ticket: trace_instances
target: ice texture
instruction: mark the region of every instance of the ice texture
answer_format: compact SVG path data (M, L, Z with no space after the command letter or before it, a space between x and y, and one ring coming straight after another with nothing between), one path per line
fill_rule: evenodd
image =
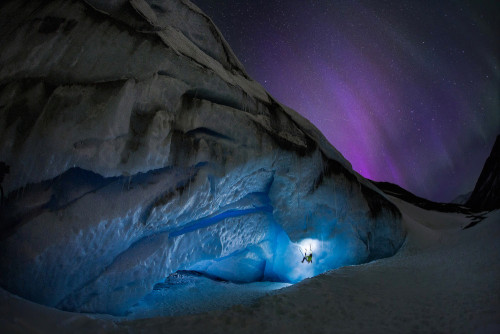
M292 283L343 265L361 263L394 254L404 241L405 233L400 223L400 212L368 181L362 178L314 126L294 111L278 103L248 75L210 19L187 0L150 1L86 1L40 0L23 3L8 1L0 5L0 25L5 34L0 35L0 159L11 167L2 185L8 195L0 214L0 285L6 289L32 301L72 311L123 314L158 283L177 270L190 270L238 283L266 280ZM305 248L313 250L313 263L301 263Z

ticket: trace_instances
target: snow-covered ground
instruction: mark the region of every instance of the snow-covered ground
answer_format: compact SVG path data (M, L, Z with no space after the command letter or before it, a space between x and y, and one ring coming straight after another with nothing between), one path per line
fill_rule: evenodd
M424 210L395 198L390 198L402 211L408 232L407 241L403 247L395 256L361 265L344 267L303 281L290 287L275 291L248 305L249 298L234 298L236 305L228 309L216 310L204 313L147 319L132 319L104 316L69 313L36 304L14 296L4 290L0 290L0 327L3 333L95 333L99 332L158 333L384 333L500 333L500 209L489 213L486 219L473 227L463 230L470 220L462 214L433 212ZM231 299L231 288L223 291L226 300ZM242 297L242 290L233 295ZM184 302L185 311L190 311ZM212 298L218 298L215 293Z
M175 274L172 276L179 276L174 281L167 284L158 284L154 290L128 311L127 318L132 319L149 318L161 316L174 316L198 313L227 308L234 305L248 305L267 294L271 294L274 291L291 285L290 283L272 282L255 282L243 284L237 284L230 282L213 280L206 277L180 274Z

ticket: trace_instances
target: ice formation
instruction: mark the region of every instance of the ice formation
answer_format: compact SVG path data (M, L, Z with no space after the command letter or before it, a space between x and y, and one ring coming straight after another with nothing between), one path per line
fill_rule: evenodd
M0 78L0 160L11 167L2 185L8 195L1 209L0 284L7 290L38 303L74 311L123 314L158 283L177 270L192 270L235 282L272 281L295 282L340 266L359 263L392 255L405 240L399 211L368 181L360 177L314 126L295 112L277 102L257 83L250 79L211 20L187 0L47 1L9 2L0 4L1 27ZM313 249L313 263L301 263L304 247Z

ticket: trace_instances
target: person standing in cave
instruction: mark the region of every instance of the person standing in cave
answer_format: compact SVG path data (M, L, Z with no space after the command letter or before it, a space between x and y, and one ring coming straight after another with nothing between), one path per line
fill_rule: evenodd
M10 172L10 168L5 162L1 161L0 162L0 189L1 195L0 206L3 206L4 202L4 193L2 185L5 174L7 174Z

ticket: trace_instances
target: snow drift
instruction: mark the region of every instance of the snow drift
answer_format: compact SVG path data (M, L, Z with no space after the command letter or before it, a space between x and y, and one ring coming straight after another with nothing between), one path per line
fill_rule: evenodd
M11 167L2 184L8 196L1 210L0 283L6 290L39 303L68 310L122 314L168 275L179 270L193 270L236 282L265 280L295 282L339 266L360 263L394 254L405 238L398 210L382 193L352 170L350 165L305 118L274 100L259 84L250 79L210 19L187 0L152 1L83 1L43 0L24 3L9 1L1 5L0 100L0 160ZM301 264L303 247L314 248L313 264Z

